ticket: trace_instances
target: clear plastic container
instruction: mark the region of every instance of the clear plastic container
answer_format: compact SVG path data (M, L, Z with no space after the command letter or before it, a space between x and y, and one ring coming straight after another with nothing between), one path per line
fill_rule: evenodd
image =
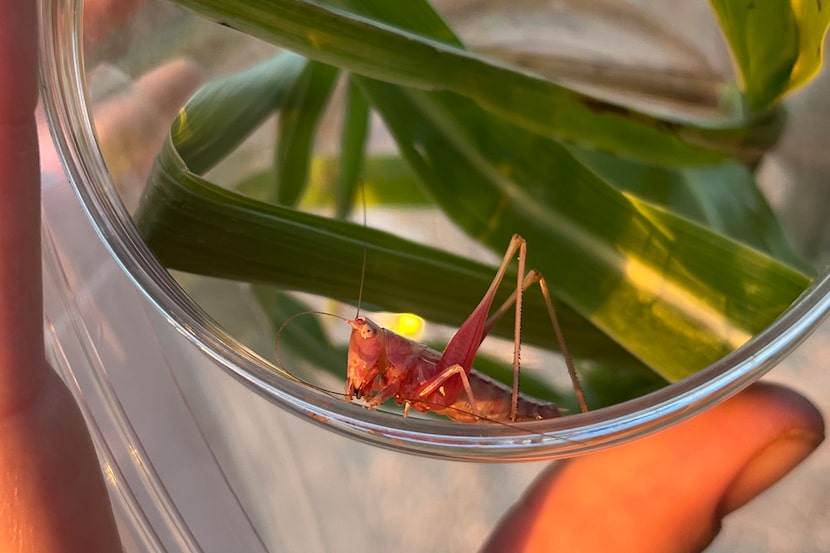
M271 47L205 21L162 1L139 2L107 19L92 19L89 4L84 33L82 0L41 0L43 100L56 151L44 140L44 223L47 327L52 358L73 386L90 424L106 472L128 551L404 550L471 550L479 544L494 521L541 467L460 465L399 455L403 450L441 459L504 461L549 459L592 451L649 433L690 416L743 389L785 358L819 323L828 310L829 274L825 274L776 322L732 354L693 377L642 398L595 412L531 424L520 430L498 425L468 426L433 420L408 420L349 406L279 376L253 350L270 349L273 339L243 324L234 329L219 327L207 313L232 309L240 322L261 318L243 285L207 280L189 281L189 295L153 258L132 225L130 214L164 125L198 82L270 54ZM820 84L794 102L789 134L763 168L775 203L792 223L793 233L819 258L827 253L821 221L802 213L820 213L821 193L807 177L828 173L818 157L804 157L805 145L822 132L802 115L818 108ZM729 66L718 41L687 40L672 37L676 55L719 72ZM717 36L704 6L683 19L686 36ZM124 127L120 118L126 109L141 109L146 126ZM319 427L394 450L388 453L330 433ZM653 8L654 22L675 8L669 2ZM178 75L175 87L155 78L167 71ZM436 493L455 498L439 506L432 501ZM77 200L60 170L61 163L77 193ZM446 521L463 519L463 529ZM238 337L249 332L244 347Z

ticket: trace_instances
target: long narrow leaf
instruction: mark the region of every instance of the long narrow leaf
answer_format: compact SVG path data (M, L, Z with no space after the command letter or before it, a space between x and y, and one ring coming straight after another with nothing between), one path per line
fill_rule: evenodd
M815 271L795 250L766 200L755 184L754 175L745 167L732 161L709 167L674 170L641 164L599 152L570 147L569 151L610 184L637 197L697 222L708 228L761 251L808 274Z
M365 78L360 84L395 135L400 148L447 213L469 233L496 248L517 231L531 244L530 263L546 273L558 295L670 381L685 377L732 351L776 318L809 284L809 278L769 257L664 210L624 194L604 182L555 142L543 142L519 129L486 118L476 106L449 95L408 91Z
M790 76L787 91L790 91L804 84L818 74L822 64L824 44L830 22L830 6L819 0L814 1L804 0L790 0L794 11L799 31L799 54Z
M173 124L172 132L176 134L178 152L187 159L195 172L202 173L207 171L237 147L269 114L273 113L282 98L293 85L307 62L304 58L290 53L285 53L237 74L211 82L201 88L187 104Z
M612 185L662 206L679 215L690 218L709 228L758 249L780 260L809 271L809 267L793 249L763 196L755 185L752 175L746 168L732 161L710 166L679 169L669 169L624 159L600 151L573 146L568 150L592 171L596 172ZM461 47L461 42L426 0L412 0L403 5L392 5L372 0L337 0L338 5L350 7L362 13ZM487 125L483 116L474 132L487 134ZM530 136L522 136L523 144L532 140ZM540 150L539 156L545 156L544 151Z
M278 204L291 206L296 205L306 186L314 145L314 140L321 117L335 86L339 71L334 67L317 62L309 62L281 105L275 167L277 175L275 200Z
M346 218L349 214L353 205L362 170L369 124L369 107L362 93L350 78L349 80L346 104L346 115L341 137L341 153L339 167L339 176L335 192L336 214L337 218Z
M821 65L824 38L830 21L830 8L820 0L709 0L727 38L742 78L743 89L751 108L755 110L765 109L785 93L801 85L817 73Z
M366 265L363 297L368 306L380 306L390 311L416 312L435 322L457 325L464 320L486 290L495 272L495 268L369 228L257 201L213 185L191 172L176 151L172 141L168 140L158 157L143 201L136 215L136 224L152 251L166 267L196 274L259 283L274 284L286 289L304 291L349 302L356 302L360 289L365 251ZM642 366L637 361L567 306L556 302L570 348L576 356L610 366ZM553 347L555 342L540 294L528 293L524 318L523 337L532 343ZM509 337L512 327L508 324L496 327L496 334ZM499 299L504 300L511 291L507 284L500 289Z
M426 207L435 205L419 185L416 177L406 162L401 157L390 155L370 156L361 162L360 175L360 185L368 206ZM331 207L341 193L342 165L339 157L319 156L312 160L310 182L302 201L301 206L309 208ZM254 199L268 201L275 176L275 170L271 168L246 176L234 186L234 189Z
M794 15L789 1L771 0L756 2L749 0L711 0L711 4L717 14L739 68L742 79L742 88L751 107L756 110L763 109L783 92L798 55L798 31Z
M558 295L668 380L681 379L732 351L779 315L809 283L808 277L756 251L665 210L620 192L575 158L563 146L491 117L472 102L446 93L416 91L361 77L358 81L391 130L401 150L449 216L470 234L496 248L516 231L545 252L534 250L530 262L547 274ZM365 0L339 0L366 13L394 22L431 21L416 14L432 10L426 2L413 1L393 10L389 5ZM431 27L416 28L420 32L446 33L446 29L432 20Z
M753 122L753 128L722 126L718 128L701 127L657 118L598 100L566 89L544 78L511 68L495 61L466 51L458 46L431 39L309 0L175 0L180 4L241 31L268 40L314 59L383 81L428 90L449 90L468 97L485 109L519 126L540 134L612 151L635 158L667 165L682 165L717 162L734 153L754 159L777 138L777 127L766 119Z

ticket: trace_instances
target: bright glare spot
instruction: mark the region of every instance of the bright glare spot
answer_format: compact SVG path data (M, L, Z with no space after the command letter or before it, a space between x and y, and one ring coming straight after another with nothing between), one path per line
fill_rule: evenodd
M177 140L191 139L192 135L192 130L189 125L188 116L188 112L183 108L181 108L178 113L178 116L176 120L177 127L175 131L177 135Z
M113 468L109 463L105 463L103 467L103 471L106 479L114 484L118 483L117 479L116 474Z
M408 313L397 314L394 324L393 331L402 336L412 339L416 339L423 332L424 326L424 320L420 317L416 315Z

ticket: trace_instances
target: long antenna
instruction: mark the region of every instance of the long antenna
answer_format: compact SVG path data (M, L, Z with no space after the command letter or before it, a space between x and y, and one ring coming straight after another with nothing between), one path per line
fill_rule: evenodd
M355 318L359 317L362 304L362 300L365 282L367 259L367 251L368 249L364 238L363 245L363 255L360 278L359 289ZM367 219L366 198L364 181L361 179L359 183L360 198L362 210L363 224L365 230L367 227Z

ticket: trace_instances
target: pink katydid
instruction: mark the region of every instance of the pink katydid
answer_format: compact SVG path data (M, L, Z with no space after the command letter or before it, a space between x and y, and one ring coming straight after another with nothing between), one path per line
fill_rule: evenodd
M432 411L462 422L492 421L513 422L557 417L561 413L556 404L537 400L519 393L519 365L522 298L525 290L536 282L540 286L554 330L582 411L588 410L581 387L561 331L545 279L538 271L532 270L525 274L526 242L521 236L514 234L492 283L479 304L453 337L442 353L398 335L362 316L346 322L352 327L348 357L348 375L345 392L346 399L362 398L372 409L391 399L404 406L405 414L413 407L420 411ZM512 388L479 373L472 366L475 355L481 343L498 321L515 304L513 369L514 379ZM488 317L496 292L504 277L511 261L518 251L518 280L516 290L492 315Z

